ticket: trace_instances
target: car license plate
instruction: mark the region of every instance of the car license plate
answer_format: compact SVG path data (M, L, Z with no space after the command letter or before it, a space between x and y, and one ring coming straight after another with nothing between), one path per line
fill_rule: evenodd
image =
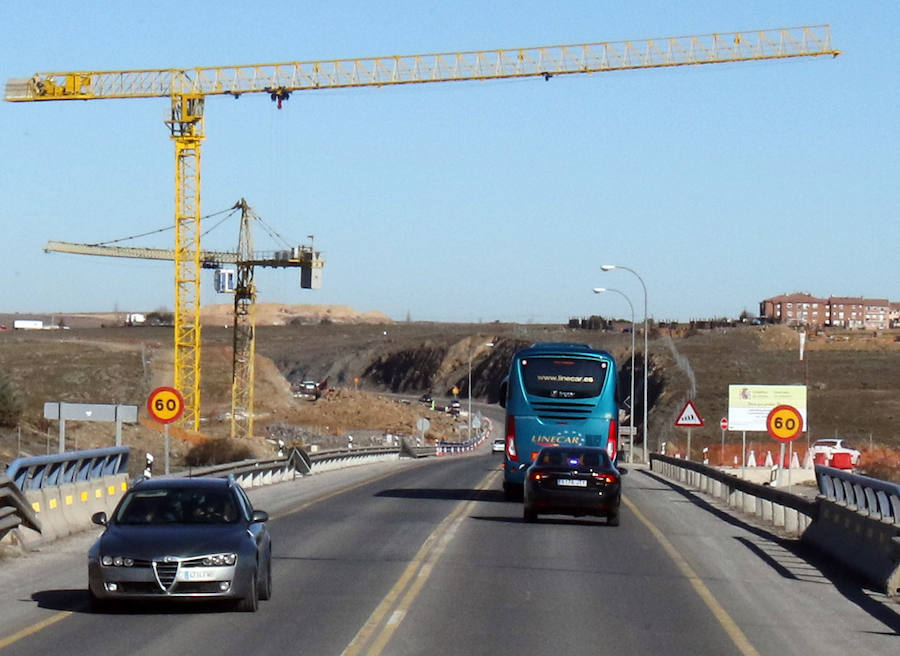
M563 487L587 487L587 481L583 479L574 479L559 478L557 481L557 485Z
M182 572L185 580L210 580L214 578L214 572L208 569L201 569L187 569Z

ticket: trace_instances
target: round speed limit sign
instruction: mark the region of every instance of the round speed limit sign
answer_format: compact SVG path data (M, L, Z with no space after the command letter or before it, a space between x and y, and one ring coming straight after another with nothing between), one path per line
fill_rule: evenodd
M768 432L775 440L782 442L789 442L795 440L801 433L803 426L803 421L800 412L792 406L788 405L778 405L769 412L766 423Z
M184 408L184 400L180 392L172 387L159 387L152 391L148 399L147 404L148 411L153 418L158 422L164 424L168 424L176 421L182 415Z

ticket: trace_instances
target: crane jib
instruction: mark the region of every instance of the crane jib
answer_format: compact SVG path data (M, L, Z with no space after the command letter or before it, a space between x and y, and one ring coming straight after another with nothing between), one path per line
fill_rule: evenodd
M549 78L557 75L799 57L836 56L840 52L832 47L829 26L825 25L642 40L383 57L178 69L150 69L131 71L95 71L39 73L29 78L9 79L6 90L6 101L28 101L223 95L240 95L244 93L270 93L274 99L283 100L293 91L457 81L466 81L531 77Z

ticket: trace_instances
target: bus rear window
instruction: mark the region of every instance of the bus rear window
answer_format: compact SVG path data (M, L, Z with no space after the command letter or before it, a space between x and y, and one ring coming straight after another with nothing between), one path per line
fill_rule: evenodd
M549 398L568 399L590 398L600 396L608 368L607 362L571 358L528 358L520 361L523 381L528 394Z

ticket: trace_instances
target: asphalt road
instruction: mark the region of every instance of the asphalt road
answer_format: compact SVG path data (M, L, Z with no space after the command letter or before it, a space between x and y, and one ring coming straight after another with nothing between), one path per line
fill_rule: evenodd
M0 650L4 654L304 654L779 654L888 654L900 647L898 606L796 548L643 470L632 468L626 476L621 527L608 527L603 520L547 517L532 525L522 522L520 504L504 501L500 486L500 454L492 455L485 444L477 455L370 465L319 474L251 492L256 506L272 512L274 595L255 615L212 606L135 606L100 615L87 611L86 550L96 531L63 540L35 554L0 562Z

